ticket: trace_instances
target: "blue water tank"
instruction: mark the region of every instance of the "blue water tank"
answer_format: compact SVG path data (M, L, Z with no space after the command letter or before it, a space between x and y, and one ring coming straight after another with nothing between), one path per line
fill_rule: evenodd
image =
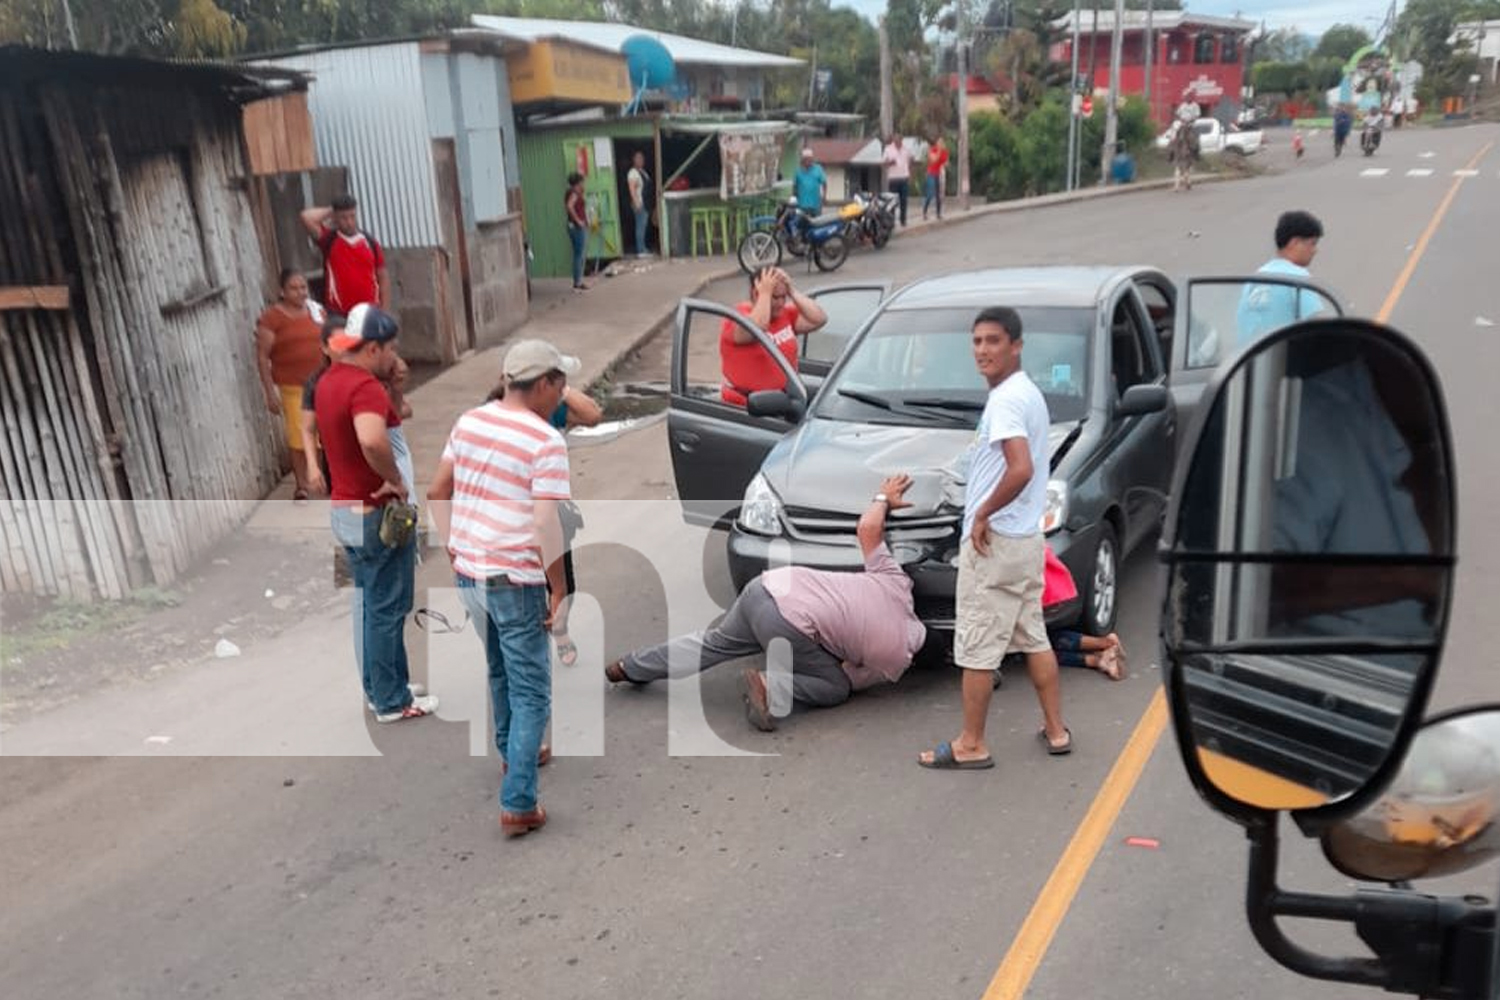
M676 81L675 62L664 44L654 37L647 35L631 35L621 44L621 52L626 58L632 88L647 90L670 88Z

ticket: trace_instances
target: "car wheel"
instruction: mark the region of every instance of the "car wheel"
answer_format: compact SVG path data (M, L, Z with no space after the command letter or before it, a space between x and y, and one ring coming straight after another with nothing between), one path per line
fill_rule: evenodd
M780 265L782 256L782 247L773 233L761 229L747 234L738 248L738 261L743 271L748 274L754 274L760 267Z
M1090 634L1101 636L1109 634L1114 628L1118 611L1120 564L1120 549L1115 529L1106 521L1101 527L1092 565L1088 578L1083 609L1083 625Z

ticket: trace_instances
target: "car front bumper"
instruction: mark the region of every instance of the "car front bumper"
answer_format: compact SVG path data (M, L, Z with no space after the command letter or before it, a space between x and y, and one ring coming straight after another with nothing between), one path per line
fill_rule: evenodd
M827 571L862 572L863 558L857 545L816 543L749 533L735 525L728 531L727 554L731 578L738 593L757 576L773 567L798 566ZM913 597L918 618L931 630L952 632L956 618L956 555L958 540L956 536L940 544L895 543L891 548L897 561L913 580ZM1093 572L1093 552L1098 533L1097 525L1077 531L1060 530L1047 537L1047 544L1068 568L1083 595L1085 575ZM1047 609L1046 626L1067 628L1079 622L1082 602L1074 599Z

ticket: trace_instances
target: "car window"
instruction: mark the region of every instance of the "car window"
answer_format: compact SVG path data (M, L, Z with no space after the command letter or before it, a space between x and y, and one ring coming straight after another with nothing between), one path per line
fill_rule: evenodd
M1150 322L1154 330L1160 346L1160 356L1165 364L1170 364L1172 339L1175 322L1174 310L1170 299L1164 290L1149 281L1138 281L1135 286L1148 313Z
M827 314L828 322L820 329L803 338L801 359L803 363L824 364L824 374L846 347L850 339L876 310L885 294L885 288L870 287L866 288L846 288L812 293L814 298Z
M1211 368L1230 358L1240 348L1254 342L1266 334L1304 319L1342 315L1339 306L1316 289L1298 286L1294 280L1284 279L1279 282L1273 276L1267 281L1223 280L1195 280L1187 291L1187 355L1185 363L1186 368Z
M921 423L929 410L934 419L942 418L942 409L923 404L936 400L948 400L948 419L960 418L974 425L989 391L974 365L972 349L973 308L952 309L894 310L881 314L819 395L818 415L836 419ZM1053 421L1080 420L1088 410L1089 348L1094 311L1086 308L1018 308L1023 328L1022 366L1044 394ZM850 394L881 397L891 408L854 398ZM920 401L914 406L905 406L906 399Z
M1147 333L1131 296L1125 295L1118 302L1112 315L1110 331L1111 341L1111 371L1117 400L1129 387L1155 382L1161 374L1155 354L1151 351Z
M1195 129L1200 136L1207 136L1213 131L1213 122L1209 121L1200 121L1195 124Z

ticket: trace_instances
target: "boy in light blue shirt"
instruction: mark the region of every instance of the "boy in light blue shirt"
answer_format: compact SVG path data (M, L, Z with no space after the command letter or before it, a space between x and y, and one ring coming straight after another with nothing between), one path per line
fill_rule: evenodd
M1282 285L1248 284L1242 293L1237 314L1236 348L1245 348L1266 334L1314 316L1324 308L1323 296L1309 290L1298 290ZM1323 231L1322 222L1306 211L1288 211L1279 217L1275 232L1277 255L1261 267L1257 272L1299 279L1311 278L1309 267L1316 254Z

